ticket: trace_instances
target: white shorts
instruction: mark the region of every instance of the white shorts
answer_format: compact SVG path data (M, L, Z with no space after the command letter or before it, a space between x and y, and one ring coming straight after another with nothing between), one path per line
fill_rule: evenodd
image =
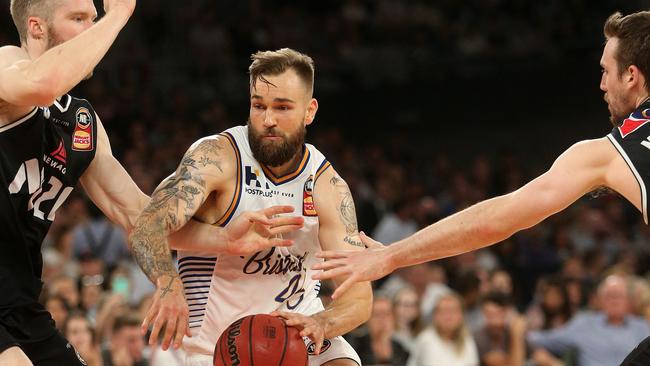
M338 336L331 339L326 339L323 346L322 351L319 356L313 355L314 346L309 338L305 338L305 344L308 348L309 366L320 366L327 362L338 359L348 359L352 360L361 366L360 358L348 342L342 336ZM213 366L213 356L209 355L193 353L192 354L188 353L186 360L186 366Z

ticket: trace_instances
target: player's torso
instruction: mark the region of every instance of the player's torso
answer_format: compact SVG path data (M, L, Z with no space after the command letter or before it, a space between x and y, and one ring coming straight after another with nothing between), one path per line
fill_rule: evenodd
M0 215L1 226L0 237L4 252L4 260L0 260L0 282L7 276L15 276L2 271L8 266L14 266L22 273L27 260L35 275L40 275L40 244L55 216L56 211L70 194L81 176L94 157L94 147L96 143L94 113L89 103L66 95L47 108L34 108L26 116L0 127L0 181L2 181Z
M245 211L254 211L277 205L290 205L294 207L294 215L303 215L305 222L303 229L283 236L294 240L294 245L287 248L273 248L247 256L234 256L226 255L201 257L200 253L179 253L179 270L187 288L194 283L190 279L204 279L203 275L210 275L209 293L193 295L192 292L203 292L198 289L186 291L191 311L193 303L205 303L205 312L200 312L201 305L195 306L197 316L190 320L190 325L201 330L201 338L208 344L220 334L232 321L249 314L270 312L277 309L293 311L306 311L306 306L315 300L320 289L320 282L311 280L310 269L315 260L314 255L320 248L318 237L318 219L314 207L312 194L315 179L329 164L318 150L306 144L300 165L295 171L282 177L276 177L267 169L259 164L253 157L248 144L246 127L237 127L229 130L224 134L236 148L239 169L233 194L229 196L223 195L228 201L228 207L222 210L218 223L227 226L233 218Z

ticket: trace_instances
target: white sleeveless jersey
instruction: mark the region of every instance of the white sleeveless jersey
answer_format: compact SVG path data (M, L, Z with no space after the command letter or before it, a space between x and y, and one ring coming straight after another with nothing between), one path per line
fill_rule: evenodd
M179 252L179 273L183 281L190 312L190 326L193 336L185 339L184 348L190 353L212 354L220 334L233 322L243 316L280 310L310 314L322 310L322 303L317 297L320 287L319 281L311 280L311 266L318 261L313 255L322 248L318 239L319 221L314 206L312 193L315 181L331 165L313 145L305 144L302 160L297 170L285 176L277 177L254 159L248 140L248 130L245 125L229 129L222 134L234 147L238 159L237 187L229 208L218 224L225 226L235 217L245 211L259 210L275 205L290 205L295 208L294 215L303 215L305 220L303 229L283 236L294 240L294 245L290 247L273 248L249 256L211 255L189 252Z

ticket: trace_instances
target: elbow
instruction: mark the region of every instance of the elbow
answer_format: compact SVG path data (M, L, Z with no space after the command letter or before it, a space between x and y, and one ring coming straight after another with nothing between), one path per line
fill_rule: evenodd
M19 96L15 104L18 105L24 105L44 107L51 106L58 97L55 86L50 81L43 81L39 82L33 82L34 85L30 87L28 91Z

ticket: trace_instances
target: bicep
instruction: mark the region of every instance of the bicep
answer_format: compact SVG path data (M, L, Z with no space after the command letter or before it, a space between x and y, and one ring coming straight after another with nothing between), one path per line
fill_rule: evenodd
M564 209L584 195L605 184L607 172L615 153L609 147L607 141L601 139L599 140L584 141L574 145L566 151L557 159L549 170L516 191L510 194L506 204L510 206L508 212L517 213L509 219L518 221L522 228L526 228L536 224L547 217Z
M173 175L165 179L153 193L150 202L141 215L141 220L162 220L168 233L176 231L190 220L205 201L211 192L226 180L230 171L228 161L228 152L224 152L223 141L215 138L205 139L191 147L185 155Z
M109 139L100 121L97 117L97 145L95 157L81 178L81 183L88 196L109 219L121 226L127 231L131 229L137 216L149 199L138 187L123 167L112 154Z

